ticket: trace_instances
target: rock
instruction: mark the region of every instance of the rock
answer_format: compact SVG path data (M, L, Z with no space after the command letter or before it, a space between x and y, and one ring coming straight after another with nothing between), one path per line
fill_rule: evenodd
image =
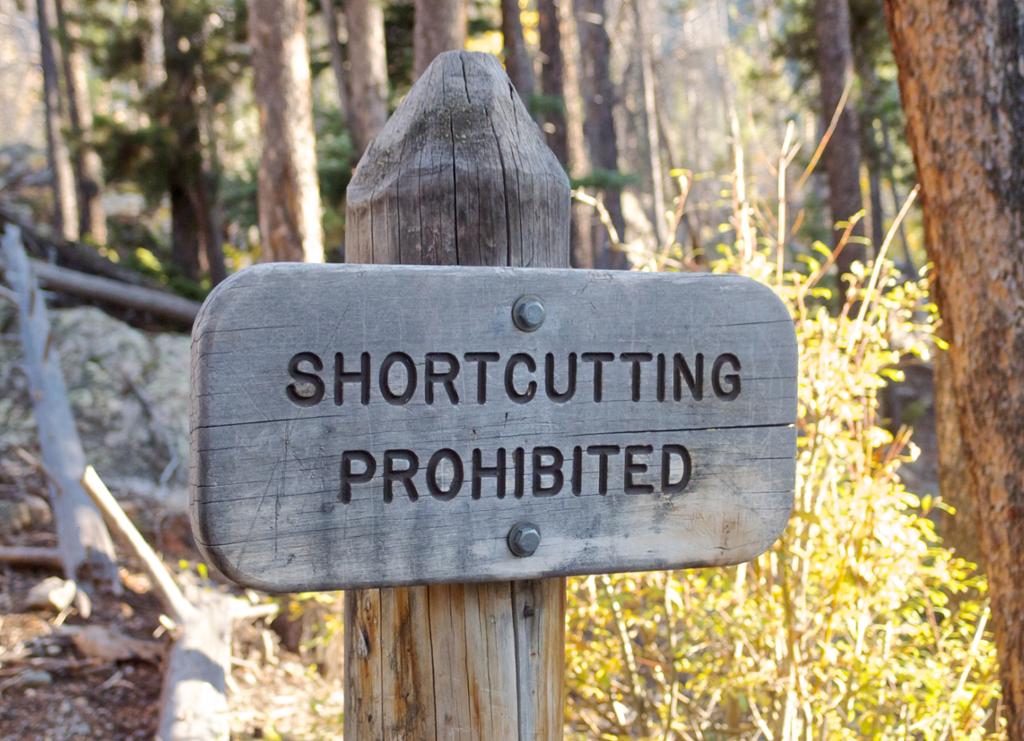
M28 528L32 522L32 511L24 501L15 501L3 499L0 503L0 534L14 534Z
M0 499L0 535L12 535L45 524L51 519L48 505L38 497L31 495L26 495L20 500Z
M117 630L97 625L82 626L61 626L60 633L70 637L75 647L83 656L108 661L121 661L133 659L158 663L164 654L164 645L158 641L134 639Z
M114 492L157 499L170 511L184 511L187 503L188 457L188 414L190 339L186 334L151 334L133 328L90 306L70 309L51 310L52 340L58 351L72 409L87 458ZM6 390L0 398L0 419L6 420L0 432L0 458L10 458L15 447L36 448L36 429L25 377L19 369L21 350L17 337L16 313L0 301L0 334L12 335L0 340L0 387Z
M38 609L54 609L59 612L70 606L74 599L77 591L75 582L55 576L51 576L44 579L31 588L26 597L26 604L29 608Z
M18 683L21 687L30 688L45 686L53 683L53 679L48 671L29 669L18 675Z

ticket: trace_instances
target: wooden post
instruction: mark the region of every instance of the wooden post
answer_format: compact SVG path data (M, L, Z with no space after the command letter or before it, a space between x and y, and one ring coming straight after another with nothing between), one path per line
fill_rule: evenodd
M362 159L348 190L347 261L356 263L568 267L570 199L568 179L495 58L478 53L450 52L438 56L415 85ZM348 591L345 598L346 739L410 738L551 739L562 736L563 704L565 579L539 580Z

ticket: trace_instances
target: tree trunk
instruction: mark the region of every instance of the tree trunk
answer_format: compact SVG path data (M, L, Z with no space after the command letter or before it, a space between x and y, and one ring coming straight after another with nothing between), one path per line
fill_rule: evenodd
M306 41L306 14L304 0L249 0L249 21L253 61L255 93L259 115L262 148L259 167L258 198L259 221L264 260L322 262L324 256L312 112L312 97L309 59Z
M206 268L209 272L211 285L215 286L227 278L227 271L223 246L225 239L223 214L220 207L219 198L222 169L215 126L215 116L211 96L206 94L198 108L200 114L200 138L203 146L202 169L202 177L196 191L200 201L199 213L206 217L202 230ZM209 89L204 66L201 60L196 66L197 74L204 89Z
M548 101L540 118L549 148L553 151L560 162L567 167L569 159L564 106L564 90L563 75L564 65L558 7L559 0L537 0L538 25L541 61L541 91Z
M588 174L590 169L583 129L583 105L580 87L579 67L580 53L572 0L538 0L538 7L542 57L542 86L544 95L562 104L561 112L552 110L544 117L549 146L572 177L580 178ZM592 232L594 221L591 207L575 202L572 209L571 232L572 266L582 268L594 268Z
M525 42L521 18L519 0L501 0L501 24L506 72L518 91L524 102L529 106L531 97L534 93L535 83L533 67L527 46Z
M836 110L846 87L853 76L853 61L848 0L815 0L815 31L818 48L818 66L824 122L828 124ZM829 190L829 206L833 222L847 221L864 207L860 184L861 153L857 118L852 105L848 102L841 114L824 154ZM853 261L865 259L866 251L857 241L850 241L836 260L839 275L847 274ZM854 229L853 236L862 238L864 231L862 220ZM838 236L844 230L836 229L834 233Z
M348 83L344 63L344 56L339 35L339 26L334 0L321 0L320 4L329 48L331 66L335 81L339 107L343 121L349 113L348 92Z
M172 144L169 151L168 190L171 209L171 242L173 259L186 277L197 281L201 274L201 252L207 253L208 224L210 220L203 176L203 160L200 133L200 114L195 98L197 83L196 71L201 47L200 26L187 0L162 0L163 42L165 58L165 87L163 120L170 133Z
M78 236L78 218L74 176L69 151L63 133L64 114L60 91L58 67L52 33L50 0L37 0L37 22L44 90L45 124L48 156L54 202L54 229L67 240L75 240Z
M465 46L467 27L465 0L415 0L414 31L414 80L419 78L436 56L443 52L453 50L460 50Z
M569 188L564 172L544 144L519 98L508 95L508 81L493 56L453 52L439 57L413 88L360 163L348 190L348 262L565 267L568 263ZM345 593L346 689L345 738L357 741L398 738L551 739L562 737L565 579L553 579L354 590Z
M581 49L581 68L585 108L584 131L592 168L607 173L618 173L618 147L613 113L618 100L610 73L611 44L606 25L607 14L604 0L576 0L577 23ZM604 228L594 225L594 267L606 269L619 269L628 267L625 254L610 251L611 242ZM621 202L621 191L615 187L607 187L603 193L603 201L620 239L624 239L625 225Z
M346 0L345 8L348 34L349 73L351 109L349 115L349 126L352 133L356 155L360 156L385 124L388 114L388 80L383 9L380 0Z
M86 63L80 44L78 24L65 13L65 0L55 0L56 16L61 39L64 80L67 96L70 129L75 141L73 167L77 186L76 190L79 209L79 228L80 238L88 237L97 244L105 244L107 240L106 215L101 199L104 178L101 159L91 144L93 120L92 106L89 96Z
M958 413L963 455L977 503L981 545L987 570L1009 738L1024 739L1024 537L1024 327L1024 106L1024 1L1004 0L987 4L923 0L885 0L911 145L921 186L927 250L936 270L935 296L950 344L947 367Z
M666 216L667 210L664 185L666 172L661 155L661 144L658 132L658 119L651 45L652 29L649 22L647 0L632 0L636 32L636 39L639 51L644 113L645 136L652 191L652 219L658 250L665 245L669 237Z
M166 81L163 27L163 0L142 0L139 4L139 12L144 20L146 31L142 36L141 80L143 91L148 92L156 89Z

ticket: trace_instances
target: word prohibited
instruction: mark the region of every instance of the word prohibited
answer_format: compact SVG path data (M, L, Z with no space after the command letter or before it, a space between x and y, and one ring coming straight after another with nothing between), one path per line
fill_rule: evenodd
M750 559L773 543L788 519L794 481L796 353L793 325L783 305L768 289L742 277L501 268L434 268L391 266L313 266L278 264L247 269L218 288L203 307L193 338L193 521L201 546L213 563L239 582L270 590L287 591L516 578L734 563Z

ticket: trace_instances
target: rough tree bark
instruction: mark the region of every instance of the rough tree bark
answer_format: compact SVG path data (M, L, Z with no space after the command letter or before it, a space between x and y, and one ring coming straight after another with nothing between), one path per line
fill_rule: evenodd
M104 178L101 161L90 140L93 126L93 112L88 90L86 62L80 43L80 30L76 21L65 12L66 0L55 0L56 14L62 49L63 74L68 104L68 120L75 143L72 162L75 176L79 218L78 230L81 238L88 237L97 244L105 244L107 240L106 215L101 199Z
M414 31L414 62L413 79L417 79L427 68L436 56L446 51L460 50L465 46L467 26L465 0L415 0Z
M306 40L306 10L304 0L249 0L249 27L253 56L255 94L259 115L261 138L261 152L258 180L259 224L265 259L275 261L295 261L322 262L324 255L312 111L312 97L309 58Z
M78 217L74 176L69 151L63 133L64 116L55 46L53 38L50 0L37 0L37 24L40 46L40 54L43 77L46 139L54 203L54 229L66 239L75 240L78 236Z
M824 123L828 124L837 108L846 87L853 76L853 58L848 0L815 0L815 32L818 49L818 67ZM824 154L829 190L829 205L833 222L847 221L864 206L860 185L861 152L857 116L849 101L842 112ZM866 252L863 245L851 240L836 260L840 275L847 273L852 262L864 259ZM854 228L853 236L862 237L864 233L863 220ZM835 235L842 233L843 229L836 229Z
M617 97L610 73L611 46L609 36L605 26L607 15L605 0L576 0L577 26L580 40L582 85L585 106L584 131L592 168L609 173L618 171L618 147L613 114ZM611 250L611 242L604 227L594 226L594 267L606 269L619 269L628 267L625 255ZM606 188L603 193L603 201L620 239L624 238L625 224L621 202L621 192L616 188Z
M356 155L360 156L385 124L388 114L388 81L383 8L380 0L346 0L345 6L348 31L349 76L351 109L349 115L349 125L355 146Z
M531 96L534 94L535 82L532 62L525 42L521 18L519 0L501 0L501 27L506 71L525 103L529 105Z
M1024 378L1024 168L1024 1L998 0L988 3L962 3L951 0L885 0L888 24L893 43L911 147L921 185L927 250L935 266L935 295L950 345L947 368L956 404L964 459L977 504L980 542L986 562L1009 738L1024 738Z
M494 56L462 52L441 55L415 85L362 160L348 189L349 262L565 267L568 263L569 186L564 172L545 144ZM346 684L345 739L407 738L553 739L561 737L564 648L564 578L539 580L348 591L345 596Z

